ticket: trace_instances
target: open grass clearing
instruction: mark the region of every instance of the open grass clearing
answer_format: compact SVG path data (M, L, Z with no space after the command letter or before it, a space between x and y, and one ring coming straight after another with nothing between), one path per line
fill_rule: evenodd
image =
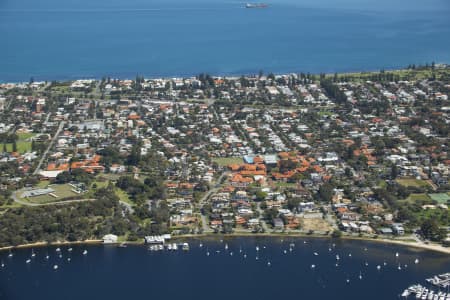
M41 204L62 201L70 197L82 198L83 194L78 194L72 191L73 187L68 184L51 184L53 185L42 186L39 188L44 188L48 187L54 190L54 192L44 195L37 196L33 197L23 198L21 199L31 203ZM52 194L55 195L56 196L52 196Z
M418 179L412 178L400 178L402 179L397 179L396 182L401 185L407 187L428 187L429 185L430 184L426 181Z
M243 163L243 159L240 157L228 157L226 158L213 158L212 160L218 164L218 165L223 167L232 164L241 164Z

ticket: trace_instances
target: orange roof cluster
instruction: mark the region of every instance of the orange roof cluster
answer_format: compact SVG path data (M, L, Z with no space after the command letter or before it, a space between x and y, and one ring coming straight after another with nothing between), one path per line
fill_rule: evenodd
M104 170L104 166L103 166L99 163L101 159L101 155L94 155L92 159L83 161L73 162L70 167L72 169L82 169L87 172L89 173L93 173L96 171L102 171Z
M245 177L240 174L234 174L232 178L231 177L231 182L242 183L252 183L253 181L253 179L249 177Z
M65 171L69 170L69 164L67 163L62 164L58 165L55 163L49 163L47 167L47 171Z

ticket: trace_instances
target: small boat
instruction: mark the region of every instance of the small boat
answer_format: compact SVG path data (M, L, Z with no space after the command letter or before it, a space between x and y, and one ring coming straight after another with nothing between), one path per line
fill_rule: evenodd
M359 275L359 279L362 280L362 275L360 271Z
M268 263L267 261L267 266L271 266L270 260Z
M259 246L256 246L256 251L259 251Z
M242 248L240 246L239 253L242 253Z
M383 262L383 265L386 266L388 264L385 262Z
M401 266L402 265L398 264L398 270L401 270Z
M336 260L340 260L340 259L339 255L336 255Z
M346 279L346 283L349 283L350 281L350 279Z
M31 257L35 257L36 255L34 252L33 248L32 250Z
M378 269L376 270L381 270L381 266L379 265L378 264L376 268Z
M68 248L68 252L72 252L74 250L72 248Z
M329 248L328 251L331 252L332 250L333 249Z
M259 260L259 258L260 257L256 256L256 260Z
M368 262L365 262L365 266L368 266Z
M312 264L311 267L311 269L315 269L316 265L314 264Z
M395 257L399 257L399 254L400 253L396 252Z
M27 259L26 262L27 264L31 263L31 259Z
M347 255L350 257L352 257L352 254L350 253Z
M5 266L4 262L2 261L1 263L1 267L4 268Z
M286 254L287 254L287 250L284 250L283 253Z
M419 259L417 257L414 262L416 264L420 263L419 262Z
M225 248L226 251L228 248L228 244L226 243L224 248Z
M62 258L63 257L62 254L59 254L59 258Z
M67 261L70 262L71 260L70 256L68 259L67 257Z
M233 252L230 252L230 256L233 256Z
M248 255L244 254L243 257L246 258L247 256Z
M189 244L185 242L182 244L182 250L185 251L189 251Z
M57 270L58 269L58 265L54 265L53 268L55 270Z
M85 249L82 253L83 255L87 255L88 253L89 252Z
M317 256L320 255L316 252L314 252L314 256Z
M202 248L203 246L202 242L201 244L200 242L199 247Z
M46 255L45 259L48 260L49 260L50 256L49 258L49 255Z
M336 263L335 266L338 267L339 265L340 264Z
M10 252L8 255L9 258L12 258L13 257L13 253Z
M59 252L62 250L59 248L60 247L56 248L56 250L54 251Z

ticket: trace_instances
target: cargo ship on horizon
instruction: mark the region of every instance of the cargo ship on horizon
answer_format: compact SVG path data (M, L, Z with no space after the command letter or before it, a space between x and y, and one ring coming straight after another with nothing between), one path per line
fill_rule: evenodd
M248 8L264 8L268 7L268 5L264 3L247 3L245 7Z

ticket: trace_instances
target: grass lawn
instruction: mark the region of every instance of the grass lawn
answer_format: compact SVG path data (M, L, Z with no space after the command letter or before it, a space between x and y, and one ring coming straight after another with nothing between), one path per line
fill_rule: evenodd
M227 166L231 164L241 164L243 163L243 159L240 157L229 157L227 158L212 158L213 162L215 162L220 166Z
M431 202L431 199L427 194L421 193L417 194L411 194L403 201L408 202L409 202L413 203L417 201L422 201Z
M31 138L35 136L37 134L31 133L18 133L18 139L16 143L17 147L17 151L22 154L27 152L31 152ZM12 143L8 143L7 145L6 143L6 148L7 152L12 152L13 148L13 144Z
M122 201L131 205L134 206L134 204L129 198L128 194L124 191L121 189L116 187L115 190L115 194L119 197L120 201Z
M58 197L54 197L49 194L33 197L22 199L32 203L48 203L62 201L66 198L70 197L74 197L77 196L78 198L82 198L82 194L78 194L73 192L72 190L73 188L68 184L55 184L47 186L52 189L56 191L52 193ZM42 188L47 187L44 185L38 187Z
M407 187L411 186L416 187L425 187L429 186L429 183L423 180L420 180L412 178L403 178L401 179L397 179L396 182L403 186Z
M297 187L297 184L295 183L280 182L276 182L275 185L275 186L280 187L289 188L293 188Z

